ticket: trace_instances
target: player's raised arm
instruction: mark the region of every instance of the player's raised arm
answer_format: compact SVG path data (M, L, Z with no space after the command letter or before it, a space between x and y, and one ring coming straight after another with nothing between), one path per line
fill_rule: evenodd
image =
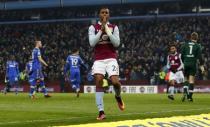
M89 43L91 47L94 47L99 41L100 37L102 34L102 30L98 30L100 31L96 34L95 33L95 29L93 25L92 24L89 28L88 32L89 38Z
M113 34L112 33L109 28L107 24L105 26L105 30L110 39L112 44L113 44L114 47L118 47L120 44L119 30L117 26L114 27Z

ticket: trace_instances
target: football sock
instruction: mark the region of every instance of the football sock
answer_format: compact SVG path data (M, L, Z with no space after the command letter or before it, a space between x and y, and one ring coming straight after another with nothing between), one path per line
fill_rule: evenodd
M120 97L121 93L121 86L119 85L113 85L115 93L116 98L117 97Z
M170 86L169 89L169 95L174 95L174 88L175 90L174 86Z
M44 81L40 81L40 86L42 90L42 91L44 94L45 95L49 94L47 93L47 89L46 89Z
M189 83L190 82L186 81L183 83L183 87L184 91L183 90L184 94L187 94L189 97Z
M191 99L193 95L194 85L195 84L190 83L189 86L189 98Z
M30 91L29 95L32 96L34 94L35 90L35 86L30 86Z
M96 100L96 104L99 111L104 111L104 105L103 100L104 92L96 92L95 96Z

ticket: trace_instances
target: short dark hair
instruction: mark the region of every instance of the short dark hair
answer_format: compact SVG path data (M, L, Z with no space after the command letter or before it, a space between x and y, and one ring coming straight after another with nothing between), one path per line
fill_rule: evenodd
M176 42L173 42L169 43L169 49L172 47L176 47L178 46L174 43Z
M40 37L36 36L34 39L34 44L36 45L38 41L41 41Z
M78 50L79 52L79 48L76 47L72 49L72 53L76 53Z
M100 14L100 11L103 9L110 9L106 6L103 6L99 8L99 10L98 14Z
M12 53L9 57L11 59L15 59L15 57Z

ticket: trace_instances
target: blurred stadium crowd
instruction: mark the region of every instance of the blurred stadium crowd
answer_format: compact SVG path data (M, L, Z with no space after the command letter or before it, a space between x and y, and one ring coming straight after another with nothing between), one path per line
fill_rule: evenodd
M203 50L202 56L205 60L205 67L207 70L204 76L198 71L197 79L204 80L210 79L210 32L209 34L210 26L210 17L184 17L182 18L161 19L145 20L119 20L112 21L119 26L120 32L121 44L118 50L119 57L118 61L120 66L120 78L123 80L149 80L153 84L159 84L161 79L161 74L165 71L166 59L168 52L168 45L172 42L177 42L178 47L187 40L190 33L194 31L198 32L200 37L199 42L201 43ZM34 46L33 40L36 35L40 36L44 45L42 51L43 57L47 62L50 68L43 69L48 80L54 80L62 76L63 66L65 64L65 60L72 48L79 47L81 55L91 70L93 59L93 49L89 47L88 38L88 28L91 24L87 22L64 22L60 23L19 24L15 25L0 25L0 71L1 79L4 80L5 66L10 54L14 55L19 63L20 69L23 72L25 65L28 61Z

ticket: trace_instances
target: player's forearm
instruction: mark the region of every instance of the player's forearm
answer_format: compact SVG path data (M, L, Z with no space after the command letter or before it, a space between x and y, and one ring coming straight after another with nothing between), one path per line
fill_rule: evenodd
M177 70L178 71L179 71L184 68L183 64L181 64Z
M118 27L116 26L114 30L113 35L109 28L107 24L105 26L105 30L107 34L108 35L110 40L114 47L118 47L120 44L119 31Z
M46 66L48 66L46 62L40 57L39 56L39 61Z
M101 29L96 35L94 34L89 34L89 43L91 47L94 47L99 41L100 37L102 33Z
M184 65L182 59L182 55L180 53L179 56L180 62L181 64L177 70L179 71L180 70L184 68Z
M110 35L109 36L110 40L114 47L118 47L120 45L120 41L119 37L117 37L112 34Z

